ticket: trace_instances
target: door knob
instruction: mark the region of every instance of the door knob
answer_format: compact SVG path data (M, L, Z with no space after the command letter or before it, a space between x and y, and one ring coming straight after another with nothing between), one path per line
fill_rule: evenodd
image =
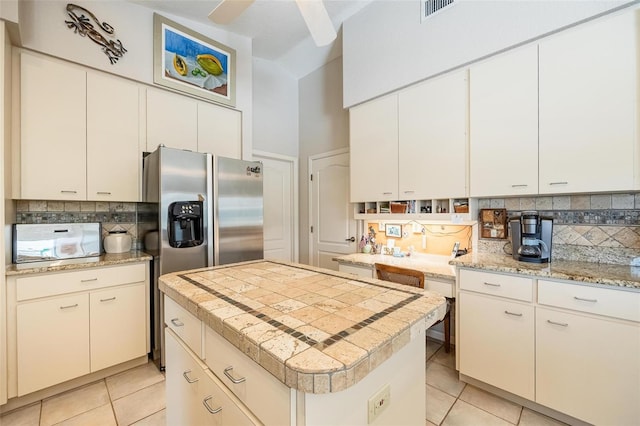
M355 237L351 236L353 237L345 239L345 241L354 242L355 242Z

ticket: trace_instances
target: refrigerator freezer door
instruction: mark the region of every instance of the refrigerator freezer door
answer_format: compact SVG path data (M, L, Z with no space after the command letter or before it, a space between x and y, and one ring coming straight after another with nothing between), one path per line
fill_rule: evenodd
M214 157L214 236L214 265L220 265L251 260L262 259L264 255L263 240L263 185L262 164L258 162L253 162L221 157Z

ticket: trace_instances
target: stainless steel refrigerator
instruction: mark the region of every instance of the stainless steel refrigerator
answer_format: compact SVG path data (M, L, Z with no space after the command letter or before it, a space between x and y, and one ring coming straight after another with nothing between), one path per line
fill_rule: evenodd
M160 275L178 271L207 267L263 258L263 187L262 164L161 146L143 159L143 202L158 204L158 249L154 257L154 279L152 296L154 331L153 339L154 355L160 353L160 367L164 368L163 333L163 305L159 294L157 280Z

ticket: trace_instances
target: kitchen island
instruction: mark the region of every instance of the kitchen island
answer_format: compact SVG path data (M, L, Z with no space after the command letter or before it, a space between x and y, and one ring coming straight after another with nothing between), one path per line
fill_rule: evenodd
M160 290L166 295L165 322L167 326L167 421L185 421L187 402L170 398L174 374L178 387L184 373L193 382L194 376L180 371L178 360L186 354L201 367L197 374L216 384L222 401L235 411L234 422L240 415L244 424L280 424L303 425L326 424L420 424L424 422L426 406L425 385L425 329L445 316L446 303L443 297L421 289L303 265L270 261L256 261L170 274L159 277ZM196 338L190 338L184 325L194 324ZM216 399L207 406L208 413L215 411Z

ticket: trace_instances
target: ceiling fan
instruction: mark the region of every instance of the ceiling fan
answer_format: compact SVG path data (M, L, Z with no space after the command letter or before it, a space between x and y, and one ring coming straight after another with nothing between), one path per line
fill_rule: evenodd
M295 0L300 11L314 41L317 46L324 46L332 42L336 37L336 32L330 19L322 0ZM230 23L252 4L256 0L222 0L211 12L208 16L211 21L218 24L225 25Z

